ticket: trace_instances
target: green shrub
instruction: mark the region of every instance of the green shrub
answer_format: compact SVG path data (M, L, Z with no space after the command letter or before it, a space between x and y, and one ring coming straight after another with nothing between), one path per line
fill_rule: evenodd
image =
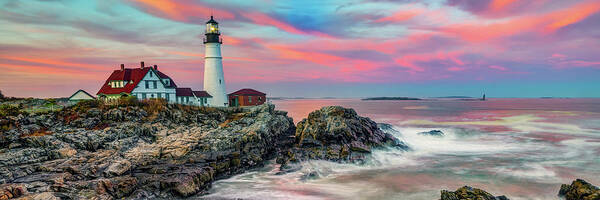
M97 100L81 100L74 105L73 104L72 109L79 112L83 112L88 110L92 108L99 108L102 104L103 103Z
M128 106L139 106L142 104L138 101L137 97L133 96L126 96L128 97L123 97L119 98L118 103L118 105L123 107Z
M0 105L0 116L14 116L18 115L22 113L20 108L17 106L15 106L7 104L4 104Z
M143 109L148 113L151 114L155 114L166 109L167 101L164 99L161 98L157 99L152 99L142 100Z

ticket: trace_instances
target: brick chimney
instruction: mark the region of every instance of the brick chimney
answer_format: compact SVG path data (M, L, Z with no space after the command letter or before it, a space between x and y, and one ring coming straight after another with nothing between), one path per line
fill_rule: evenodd
M120 64L121 69L123 72L125 68L124 64Z
M145 61L141 61L140 63L140 67L143 69L145 67L144 62Z
M154 69L157 70L157 65L154 65Z

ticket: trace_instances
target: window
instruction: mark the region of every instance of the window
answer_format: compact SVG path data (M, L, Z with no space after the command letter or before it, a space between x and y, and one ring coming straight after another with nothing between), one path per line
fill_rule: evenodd
M169 100L169 96L171 96L167 93L165 93L165 97L168 102Z
M160 98L162 98L162 94L161 93L157 93L157 97Z
M145 81L145 88L148 89L149 87L149 81Z
M156 89L157 89L157 81L153 81L153 88Z
M249 96L248 98L249 102L252 102L252 96Z
M147 95L146 97L146 93L142 93L142 99L146 99Z
M221 79L219 79L219 84L221 84Z
M185 101L186 103L189 102L189 97L185 97Z
M153 73L151 71L149 74L150 77L153 77Z

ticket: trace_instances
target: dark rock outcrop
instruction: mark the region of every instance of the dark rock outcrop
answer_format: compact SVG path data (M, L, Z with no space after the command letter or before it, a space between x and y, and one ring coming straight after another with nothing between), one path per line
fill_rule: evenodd
M421 132L417 133L420 135L424 135L433 136L440 137L444 136L444 133L442 131L438 130L432 130L430 131Z
M345 108L338 106L328 106L312 112L304 119L297 124L294 140L294 146L288 151L278 157L277 162L281 164L284 169L287 163L311 159L319 159L343 162L360 162L364 160L365 156L371 152L373 148L388 147L403 149L409 148L390 134L384 132L376 126L378 125L368 118L359 116L353 109Z
M494 196L487 192L483 190L477 188L473 188L468 186L464 186L453 192L452 191L442 190L441 193L441 200L510 200L505 196Z
M169 199L193 195L205 191L213 181L241 173L248 169L263 166L266 160L274 159L281 150L291 146L295 127L291 118L287 117L287 113L274 110L274 106L266 104L261 106L242 108L205 108L175 105L140 106L84 108L67 108L58 112L0 117L4 128L0 134L0 173L1 195L11 198L18 196L45 199L107 199L130 198L144 199L149 198Z
M567 200L600 200L600 189L597 187L581 179L576 179L570 185L562 184L559 192L559 196L563 197Z

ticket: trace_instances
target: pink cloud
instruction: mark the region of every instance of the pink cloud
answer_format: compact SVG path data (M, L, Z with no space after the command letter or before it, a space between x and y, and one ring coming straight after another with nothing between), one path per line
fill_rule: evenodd
M446 52L448 53L440 52L435 53L431 53L413 54L408 54L401 57L402 58L395 59L396 64L397 64L401 67L407 68L413 71L417 72L421 72L425 71L425 68L417 64L423 62L435 61L442 60L451 61L459 65L464 65L464 62L457 58L457 57L463 53L459 52Z
M551 33L565 26L576 23L599 11L600 11L600 2L589 1L587 2L579 3L570 7L540 15L529 15L511 18L497 22L475 21L467 23L449 25L441 28L442 32L462 38L464 40L474 42L483 42L508 36L531 32L544 33L544 34Z
M512 4L518 0L493 0L490 4L490 9L493 11L500 11L504 9Z
M491 69L493 69L503 71L507 71L508 69L504 67L497 65L492 65L488 67Z
M453 71L454 72L458 71L462 71L466 70L466 68L456 67L451 67L446 69L449 71Z
M212 14L220 18L225 19L231 19L235 17L233 13L226 11L212 8L195 3L191 3L178 1L174 0L129 0L143 7L150 13L155 15L165 17L177 21L182 21L187 22L191 17L206 18Z
M295 27L289 24L279 20L271 17L265 14L258 12L250 12L246 13L239 13L243 16L247 18L256 24L263 25L272 26L289 33L304 35L312 35L322 37L333 38L333 37L327 34L321 32L315 31L305 31L298 29Z
M423 13L423 10L419 9L415 9L413 10L405 10L399 11L395 13L390 16L384 17L376 20L374 21L379 23L382 22L400 22L409 20L422 13Z
M567 56L562 54L556 53L554 55L553 53L551 57L554 58L562 59L567 58Z

